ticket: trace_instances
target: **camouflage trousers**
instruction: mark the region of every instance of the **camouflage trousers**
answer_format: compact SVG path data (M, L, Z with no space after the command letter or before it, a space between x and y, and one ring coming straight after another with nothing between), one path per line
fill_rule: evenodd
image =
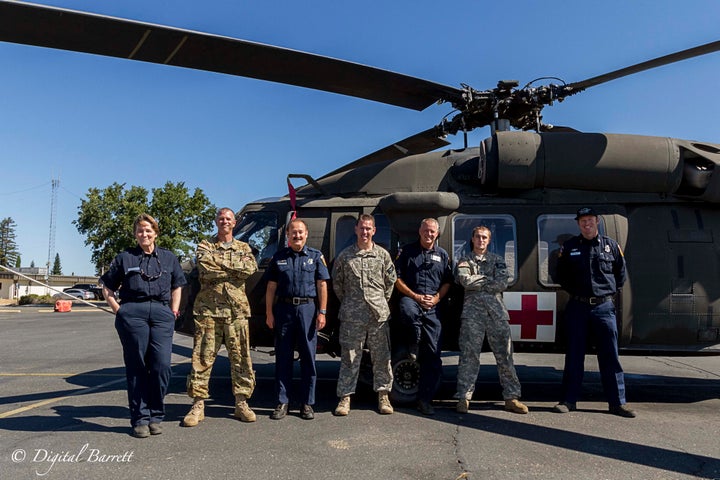
M340 397L355 393L363 352L363 348L366 343L371 356L373 375L373 391L390 391L393 383L388 322L366 321L368 322L346 321L341 321L340 326L341 364L336 393Z
M222 345L226 347L231 368L231 378L233 395L243 395L250 398L254 390L255 382L255 377L250 356L248 320L244 318L240 319L217 317L197 317L195 321L194 343L192 355L192 366L191 371L187 378L187 393L191 398L209 398L209 383L211 372L219 350Z
M488 343L496 359L499 378L503 389L502 395L505 400L520 398L521 394L521 386L517 376L513 361L513 351L508 314L504 309L490 313L485 309L470 309L470 311L463 311L459 336L460 355L459 359L457 385L457 398L471 399L475 389L475 385L480 369L480 356L484 338L487 334Z

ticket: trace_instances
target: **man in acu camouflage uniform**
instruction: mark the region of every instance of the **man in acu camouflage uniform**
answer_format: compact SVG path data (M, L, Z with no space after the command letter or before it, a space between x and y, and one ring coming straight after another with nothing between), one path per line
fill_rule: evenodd
M472 236L473 251L457 263L456 280L465 289L465 293L459 338L460 350L457 385L458 402L456 408L458 413L468 413L469 401L473 395L480 366L480 355L485 335L494 354L502 387L506 410L522 414L528 413L528 408L518 400L521 393L521 388L513 362L511 333L509 323L509 315L502 299L502 292L507 288L508 274L504 258L487 250L492 236L488 227L480 226L473 229Z
M393 381L390 350L388 321L390 313L388 304L396 278L395 268L388 252L373 242L372 238L376 231L374 218L370 215L364 214L359 217L355 227L357 242L343 250L335 260L332 276L334 290L341 303L339 314L340 322L341 365L337 387L337 394L340 400L334 414L338 416L347 416L350 410L350 395L355 393L364 346L366 339L373 366L373 388L378 394L378 409L381 414L392 414L393 410L388 397Z
M217 236L210 240L203 240L197 247L197 265L201 287L194 304L195 326L192 368L187 380L187 394L195 400L190 411L184 418L183 425L190 427L195 426L204 419L204 400L209 397L209 381L213 365L221 345L226 346L231 367L232 390L235 397L235 417L245 422L255 422L256 416L246 403L254 391L255 379L250 356L248 318L250 314L250 307L245 292L245 280L257 270L257 264L249 245L233 238L233 229L236 223L235 216L231 209L223 208L218 211L215 221L218 229Z

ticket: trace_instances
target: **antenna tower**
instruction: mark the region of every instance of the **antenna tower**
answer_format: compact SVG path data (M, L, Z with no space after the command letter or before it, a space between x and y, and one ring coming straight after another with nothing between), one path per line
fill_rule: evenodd
M46 278L50 274L52 262L54 261L55 241L57 205L57 193L60 181L59 178L55 179L51 179L51 206L50 217L49 240L47 265Z

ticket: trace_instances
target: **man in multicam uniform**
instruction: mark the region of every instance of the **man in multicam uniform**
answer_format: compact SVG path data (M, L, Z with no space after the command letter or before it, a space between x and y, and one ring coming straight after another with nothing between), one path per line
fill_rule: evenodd
M347 416L350 410L350 395L355 393L366 336L373 367L373 388L378 394L378 409L381 414L393 414L393 409L388 397L393 381L390 350L388 321L390 313L388 303L397 277L391 257L387 251L374 243L372 239L376 231L374 218L370 215L364 214L359 217L355 227L357 242L343 250L336 258L332 272L333 288L341 304L339 313L340 323L341 364L337 387L337 394L340 400L334 414L338 416Z
M508 274L504 258L488 250L492 233L486 226L474 227L472 234L473 251L469 255L460 259L456 268L456 281L465 288L465 293L459 338L460 352L457 385L458 402L456 408L458 413L468 413L469 402L473 394L480 367L480 355L485 334L496 359L499 377L502 386L506 410L522 414L528 413L528 408L518 400L521 394L521 388L513 362L511 333L509 323L509 315L502 299L502 292L507 288Z
M233 238L233 229L236 223L235 216L230 208L221 208L216 215L217 235L214 239L202 241L197 248L197 265L201 287L194 304L195 328L191 371L187 379L187 393L194 401L191 411L184 417L183 426L193 427L204 419L204 400L209 397L209 381L213 365L221 345L226 346L231 367L232 392L236 398L234 416L244 422L255 422L256 416L246 403L254 391L255 379L250 356L248 318L250 314L249 303L245 293L245 280L257 270L257 264L249 245Z

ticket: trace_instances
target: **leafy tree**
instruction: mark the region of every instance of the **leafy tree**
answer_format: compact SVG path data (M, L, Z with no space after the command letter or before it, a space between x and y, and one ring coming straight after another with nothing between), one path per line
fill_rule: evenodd
M16 268L20 268L21 266L21 256L18 254L15 261L15 266Z
M19 253L16 241L16 224L10 216L0 221L0 264L6 266L15 264L17 260Z
M50 273L52 275L62 275L62 270L59 253L56 253L53 266Z
M124 185L116 182L104 189L90 188L78 209L78 218L72 222L81 234L86 236L85 244L92 248L92 259L96 266L97 274L105 271L117 253L136 244L133 232L133 222L140 213L147 213L155 217L159 224L160 232L157 241L158 245L171 250L181 258L188 258L194 250L196 244L211 228L215 213L215 207L199 188L191 196L184 182L175 183L167 182L164 187L152 189L152 200L148 202L148 190L142 187L132 186L126 190Z
M195 189L192 196L182 181L176 184L168 181L162 189L156 188L152 190L152 199L149 210L159 223L160 233L158 244L175 252L179 257L187 259L193 256L197 243L207 236L208 230L214 226L213 222L217 209L200 189Z

